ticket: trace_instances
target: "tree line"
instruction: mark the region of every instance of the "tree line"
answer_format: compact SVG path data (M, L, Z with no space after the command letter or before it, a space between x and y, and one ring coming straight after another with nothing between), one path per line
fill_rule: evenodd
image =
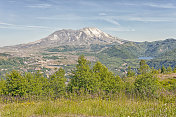
M69 76L69 78L66 78L64 69L60 68L53 74L49 76L49 78L45 77L39 70L35 73L25 73L23 74L18 71L14 70L7 74L5 79L0 79L0 93L1 97L25 97L29 98L33 97L37 98L46 97L53 98L55 99L61 97L66 97L84 95L90 95L94 97L100 96L105 97L122 94L129 96L133 95L142 98L156 98L160 97L167 91L173 94L176 92L176 79L159 80L157 77L157 74L162 73L167 73L176 72L176 67L173 71L169 66L167 69L163 66L162 68L158 70L151 68L146 64L145 60L140 60L140 66L136 74L129 66L128 69L127 76L122 78L110 71L109 71L107 67L100 62L96 62L91 68L90 62L83 56L78 57L78 63Z

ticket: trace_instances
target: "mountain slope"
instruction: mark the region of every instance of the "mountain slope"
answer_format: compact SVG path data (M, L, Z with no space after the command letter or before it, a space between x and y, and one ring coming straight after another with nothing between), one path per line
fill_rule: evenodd
M64 45L82 45L99 44L108 44L116 42L117 43L123 43L123 41L117 38L113 37L112 36L107 34L96 28L82 28L84 29L76 30L63 30L57 31L45 38L40 40L40 42L36 42L42 44L50 42L49 43L49 44Z
M125 42L124 44L118 45L113 45L113 46L108 48L101 52L101 53L105 53L110 57L114 57L126 59L132 59L137 58L143 54L145 50L143 47L133 42Z
M140 44L146 48L145 52L145 56L149 56L156 57L160 56L160 55L173 50L176 49L176 39L167 39L162 41L158 41L150 42L142 43Z
M162 41L146 42L124 42L123 44L119 45L115 45L111 47L106 49L107 50L102 51L102 53L105 53L109 55L109 57L126 58L133 58L144 57L161 58L166 58L170 57L174 58L176 46L176 39L167 39Z
M124 41L118 38L112 36L103 32L100 30L96 28L82 28L84 29L76 30L70 30L72 29L65 30L65 29L57 31L53 33L47 37L34 42L14 46L12 47L20 49L33 48L42 48L53 47L69 45L81 45L79 46L83 45L100 44L100 45L107 44L117 43L118 44L122 44Z

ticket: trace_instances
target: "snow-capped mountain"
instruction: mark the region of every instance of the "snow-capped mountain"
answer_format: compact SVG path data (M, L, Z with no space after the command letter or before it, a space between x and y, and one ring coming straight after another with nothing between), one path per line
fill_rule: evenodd
M96 28L82 28L84 29L77 30L73 30L69 29L67 30L65 29L57 31L53 33L47 37L34 42L29 43L26 45L31 46L37 45L40 46L52 46L69 45L82 45L99 44L105 44L118 43L122 44L123 42L124 41L120 39L112 36L103 32L100 30Z
M10 51L8 50L17 51L21 51L25 50L30 51L30 49L36 49L61 46L69 45L74 46L79 46L84 45L88 46L92 44L106 45L113 44L122 44L126 41L121 39L120 39L116 37L110 36L112 35L107 34L99 29L95 28L82 28L84 29L76 30L68 29L64 29L56 31L47 37L44 38L36 41L25 44L22 44L13 46L9 46L0 48L1 51Z

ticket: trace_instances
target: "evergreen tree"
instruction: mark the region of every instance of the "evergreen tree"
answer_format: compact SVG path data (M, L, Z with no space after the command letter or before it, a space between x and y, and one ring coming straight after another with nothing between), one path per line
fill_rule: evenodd
M159 67L158 72L159 73L161 73L161 69Z
M28 79L30 79L28 83L29 85L30 83L29 87L31 87L31 94L36 96L39 97L43 95L44 96L45 94L46 96L48 92L44 90L47 88L48 81L47 78L44 77L43 74L40 73L40 71L37 71L33 76L29 76L28 74Z
M147 65L145 60L141 60L140 63L140 68L138 69L138 73L141 74L145 74L150 72L150 67Z
M173 70L174 73L176 73L176 65Z
M80 56L78 59L78 64L76 65L76 69L73 71L71 76L71 80L69 84L68 90L72 92L76 92L77 94L81 93L81 89L82 91L83 89L84 93L91 93L93 90L94 84L97 83L93 80L95 80L93 76L93 74L90 68L90 62L86 60L84 56Z
M27 87L26 93L30 96L32 96L34 93L34 87L33 87L35 82L34 77L35 76L31 73L25 73L25 75L24 76L27 82L26 88Z
M99 62L97 62L93 67L93 71L95 75L95 78L98 79L98 87L100 88L97 88L101 91L104 91L106 93L114 93L121 90L123 83L120 77L119 76L115 76L112 72L109 71L107 67Z
M60 68L59 69L59 70L54 73L54 74L50 76L49 81L49 89L51 94L53 90L53 92L55 97L58 97L64 94L65 93L66 83L65 85L66 82L65 73L64 69Z
M166 73L166 69L164 65L162 65L161 72L161 73L165 74L163 73Z
M8 74L6 76L6 94L9 94L13 96L22 96L26 94L27 87L26 80L19 72L14 70L15 71L12 71Z
M172 67L170 65L167 69L167 71L168 73L172 73Z
M151 70L153 74L159 74L159 70L154 69L154 67L152 67L152 70Z
M131 69L130 65L128 68L127 75L129 77L131 77L135 75L135 72L132 70Z
M0 79L0 96L5 93L5 80L4 79Z

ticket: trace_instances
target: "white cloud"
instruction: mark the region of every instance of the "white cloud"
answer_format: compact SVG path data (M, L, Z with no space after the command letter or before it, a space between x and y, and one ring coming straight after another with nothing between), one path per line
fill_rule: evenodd
M6 22L0 22L0 25L11 26L15 25L14 24L4 23Z
M121 2L123 3L117 2L114 4L118 5L131 6L138 6L140 4L132 3L125 3Z
M114 28L104 28L104 30L112 32L130 32L137 31L135 29L127 27L118 27Z
M119 22L115 19L111 17L104 17L106 18L102 18L103 20L112 24L116 25L120 25Z
M102 20L109 23L116 25L120 25L116 18L109 16L105 16L108 14L103 13L102 12L100 16L100 13L98 16L88 17L80 16L72 14L65 15L55 16L41 17L36 17L36 19L45 20L72 20L70 21L74 20L78 21L79 20L84 20L82 21L89 20Z
M13 24L2 22L0 22L0 28L4 28L13 29L26 29L24 30L29 29L50 29L50 27L41 26L35 25L19 25Z
M173 4L169 3L165 4L161 4L151 3L145 3L144 5L152 7L161 8L176 8L176 6Z
M115 22L114 23L115 24L118 20L119 22L122 21L131 21L146 22L172 22L176 20L176 17L171 17L159 16L161 17L157 16L159 17L155 16L145 16L131 15L126 15L122 16L106 16L108 20L109 17L110 21L109 19L110 23L112 19L112 24L114 20L115 21L117 21Z
M170 20L166 18L160 17L162 18L154 17L129 17L125 19L122 20L136 21L143 22L169 22Z
M49 27L42 26L32 25L30 26L25 26L23 27L31 28L35 28L44 29L48 29Z
M167 4L153 2L141 2L135 3L121 2L123 3L116 2L115 4L119 5L130 6L140 6L138 7L145 6L159 8L168 8L173 9L171 8L176 8L176 5L172 4L174 3L165 3Z
M96 15L98 16L96 16L88 17L76 15L74 14L60 15L54 16L40 17L36 17L36 19L43 20L53 20L74 21L87 21L92 22L91 20L99 21L103 21L110 24L118 26L121 26L120 22L123 21L129 21L146 22L174 22L176 19L176 17L172 17L158 16L153 16L153 14L149 14L148 16L140 16L137 14L129 14L128 16L128 14L116 16L109 15L103 12L100 13ZM122 30L132 31L134 30L124 29Z
M81 0L79 3L80 5L92 7L97 7L95 8L100 7L99 4L98 4L95 2L87 1L83 1Z
M25 7L34 8L48 8L52 6L51 4L35 4L33 5L29 5Z
M99 13L99 16L106 16L108 14L104 13Z
M50 16L36 17L36 19L43 20L68 20L66 21L71 20L84 20L92 18L93 17L84 17L73 14L67 14L63 15L58 15Z

